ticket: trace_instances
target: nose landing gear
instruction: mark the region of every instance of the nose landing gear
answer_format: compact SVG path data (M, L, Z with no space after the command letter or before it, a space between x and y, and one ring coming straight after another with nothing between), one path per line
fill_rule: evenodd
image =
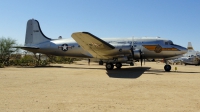
M171 66L169 65L165 65L164 68L166 72L170 72L171 68Z
M164 67L164 68L166 72L170 72L171 68L171 65L168 64L168 60L164 59L164 61L166 64Z

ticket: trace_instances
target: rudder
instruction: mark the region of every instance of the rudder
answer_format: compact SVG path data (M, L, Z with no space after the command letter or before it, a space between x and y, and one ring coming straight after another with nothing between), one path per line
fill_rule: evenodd
M190 50L194 50L192 46L191 42L188 42L188 44L187 49Z

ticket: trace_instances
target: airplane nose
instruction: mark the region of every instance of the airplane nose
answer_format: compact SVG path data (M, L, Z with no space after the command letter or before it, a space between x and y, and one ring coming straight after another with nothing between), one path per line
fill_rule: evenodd
M181 55L187 53L188 49L179 45L173 44L171 47L175 48L176 50L175 54L177 55Z
M181 48L182 54L183 54L187 53L188 49L184 47Z
M179 54L183 54L187 53L188 49L184 47L177 45L175 45L175 49L176 48L180 51L176 52Z

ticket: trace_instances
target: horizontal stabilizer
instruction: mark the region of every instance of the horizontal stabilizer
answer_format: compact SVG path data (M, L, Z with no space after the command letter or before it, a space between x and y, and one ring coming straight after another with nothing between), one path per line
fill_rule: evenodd
M38 47L30 46L31 47L27 46L17 46L12 48L18 48L29 51L34 53L38 53L36 52L40 49Z
M16 48L27 49L40 49L38 47L34 47L22 46L17 46L12 48Z

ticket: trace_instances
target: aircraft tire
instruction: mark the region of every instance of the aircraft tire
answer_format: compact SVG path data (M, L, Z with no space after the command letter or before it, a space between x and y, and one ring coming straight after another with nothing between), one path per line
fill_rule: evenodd
M122 67L122 63L118 62L114 65L118 68L116 69L120 69Z
M103 65L103 61L99 61L99 65Z
M170 72L171 68L171 66L169 65L165 65L164 68L166 72Z
M114 66L112 63L106 63L106 70L111 70L115 67Z
M132 62L131 61L130 66L134 66L134 63Z

